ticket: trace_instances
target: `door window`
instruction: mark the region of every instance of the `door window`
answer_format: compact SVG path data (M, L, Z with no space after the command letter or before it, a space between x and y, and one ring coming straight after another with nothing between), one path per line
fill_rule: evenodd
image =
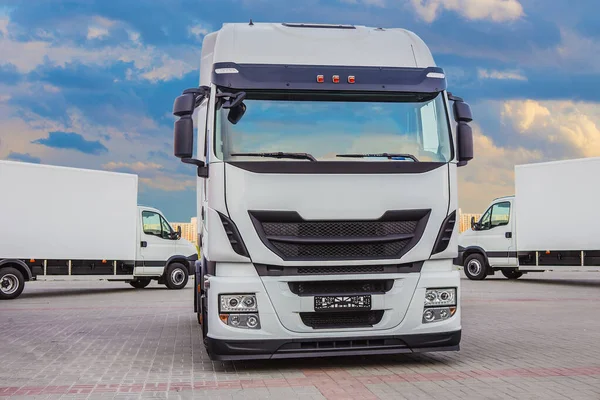
M143 223L143 227L144 233L150 235L161 236L162 231L160 215L154 212L147 211L143 211L142 214Z
M509 221L510 213L510 202L500 202L502 203L497 203L490 207L483 215L479 221L478 224L477 230L487 230L498 226L507 225Z
M510 211L510 203L508 202L496 203L492 208L491 219L491 227L501 226L503 225L507 225L509 221Z
M155 212L149 211L143 211L142 214L143 226L143 230L145 234L152 235L160 237L164 239L173 239L173 232L170 226L163 217L159 214Z

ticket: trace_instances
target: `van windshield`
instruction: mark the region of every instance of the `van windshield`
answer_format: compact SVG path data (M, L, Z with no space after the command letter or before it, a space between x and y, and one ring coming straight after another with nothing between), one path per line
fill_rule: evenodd
M246 111L237 124L232 124L227 117L229 110L221 108L215 111L215 155L225 161L271 161L275 160L304 161L373 161L402 160L413 162L447 162L451 160L452 151L448 119L442 93L388 93L274 92L256 91L247 93L245 101ZM291 157L257 157L257 153L279 153L296 153ZM413 157L395 157L391 155L407 155Z

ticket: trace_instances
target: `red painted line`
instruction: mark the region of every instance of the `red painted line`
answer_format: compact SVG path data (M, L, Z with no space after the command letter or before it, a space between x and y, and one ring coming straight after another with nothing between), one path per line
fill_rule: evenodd
M366 385L397 382L416 382L459 381L471 379L482 379L507 377L528 378L533 378L559 376L571 377L578 376L600 376L600 366L587 366L570 368L530 368L495 370L469 370L463 371L399 374L353 376L342 370L337 373L332 370L327 373L323 370L306 371L305 377L285 379L271 379L185 382L138 384L111 384L60 386L50 386L0 387L0 397L19 395L75 394L106 393L135 393L161 391L167 392L176 391L235 389L273 387L285 387L312 386L317 388L324 397L339 399L357 399L366 400L374 397Z

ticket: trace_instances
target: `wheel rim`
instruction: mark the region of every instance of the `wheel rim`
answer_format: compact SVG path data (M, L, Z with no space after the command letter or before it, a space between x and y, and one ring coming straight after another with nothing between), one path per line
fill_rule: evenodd
M474 276L479 275L482 269L482 267L481 263L477 260L471 260L467 266L468 273Z
M4 295L9 295L13 294L18 290L19 286L19 280L15 275L11 274L6 274L1 278L0 285L0 289Z
M176 285L180 285L184 282L185 278L185 273L180 269L176 269L172 271L171 276L171 281Z

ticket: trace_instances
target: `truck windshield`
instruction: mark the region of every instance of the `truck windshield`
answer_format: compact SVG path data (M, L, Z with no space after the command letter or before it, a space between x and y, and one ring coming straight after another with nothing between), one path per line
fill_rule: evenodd
M358 93L302 92L273 92L258 91L248 92L244 101L246 108L245 114L236 124L232 124L227 117L229 110L221 108L215 111L215 155L225 161L292 161L311 162L310 158L257 156L257 153L302 153L310 155L317 161L392 161L401 160L409 162L449 162L452 154L448 119L442 94L377 93L373 94ZM396 157L387 155L405 155Z

